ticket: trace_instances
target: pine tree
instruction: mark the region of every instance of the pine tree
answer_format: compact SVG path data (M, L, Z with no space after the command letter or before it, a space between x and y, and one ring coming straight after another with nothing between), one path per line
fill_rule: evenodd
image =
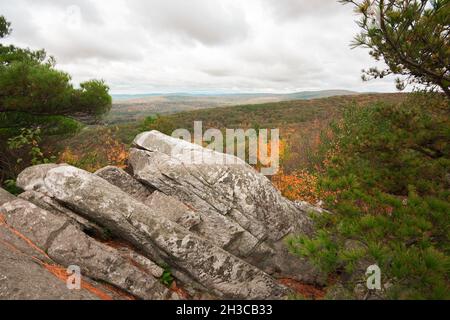
M383 60L389 68L382 70L375 68L364 70L363 79L382 78L390 74L395 74L403 76L403 80L397 79L397 89L403 89L409 83L419 84L431 89L440 88L450 99L450 46L449 42L450 32L450 0L361 0L357 1L351 0L339 0L345 4L353 4L357 13L362 17L357 23L362 30L360 34L356 36L353 45L355 47L365 47L370 49L370 55L377 60Z

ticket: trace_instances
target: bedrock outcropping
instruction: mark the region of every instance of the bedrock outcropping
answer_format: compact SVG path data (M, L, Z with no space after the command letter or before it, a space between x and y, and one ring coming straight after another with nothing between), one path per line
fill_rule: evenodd
M6 254L0 254L0 298L69 299L125 298L148 299L199 299L206 298L229 299L283 299L293 292L279 282L279 278L290 278L309 283L321 283L320 274L306 262L288 253L284 240L291 234L308 234L314 231L307 211L320 210L306 205L301 206L282 197L268 179L240 160L233 157L232 162L222 160L229 156L153 131L140 134L135 140L129 156L129 171L109 166L93 174L62 163L29 167L18 176L17 184L26 191L17 198L0 189L0 250ZM65 271L68 266L79 266L83 277L83 287L79 290L67 289ZM26 290L27 284L17 280L22 273L24 279L39 278L30 290ZM170 287L160 279L170 273L178 285ZM204 158L201 162L191 160L200 155Z

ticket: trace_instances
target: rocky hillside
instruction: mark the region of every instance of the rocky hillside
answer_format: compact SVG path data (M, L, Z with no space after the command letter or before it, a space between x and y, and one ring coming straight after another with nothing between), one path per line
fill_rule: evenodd
M266 178L238 159L229 165L218 164L227 156L151 131L137 136L130 151L128 172L115 167L106 167L93 174L68 165L41 165L28 168L20 174L16 183L26 191L16 198L0 188L0 299L224 299L283 299L294 293L279 279L289 279L310 284L324 283L321 275L306 262L288 253L284 241L289 234L310 234L313 228L307 214L309 210L322 211L303 203L295 203L283 198ZM81 290L69 290L66 285L68 275L66 271L69 266L79 266L82 275ZM207 163L195 163L188 159L201 153L208 158ZM167 280L174 277L176 285L169 286Z

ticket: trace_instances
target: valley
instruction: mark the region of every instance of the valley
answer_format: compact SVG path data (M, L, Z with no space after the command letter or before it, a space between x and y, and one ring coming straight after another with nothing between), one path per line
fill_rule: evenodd
M113 105L111 111L104 120L108 123L122 123L141 119L152 114L159 114L161 115L228 106L259 104L298 100L308 100L336 96L357 95L357 92L342 90L324 90L322 91L309 91L286 94L268 94L264 93L234 94L185 94L181 93L169 94L125 95L112 95L113 99Z

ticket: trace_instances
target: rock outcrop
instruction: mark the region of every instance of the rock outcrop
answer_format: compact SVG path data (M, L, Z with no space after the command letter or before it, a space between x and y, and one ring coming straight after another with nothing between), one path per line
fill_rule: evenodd
M299 280L310 282L318 281L317 274L307 263L291 256L286 250L284 239L289 234L312 233L312 223L308 217L307 212L294 203L282 197L267 178L257 172L242 160L219 153L153 131L142 133L134 141L129 160L135 177L144 184L178 200L195 210L202 221L196 225L193 232L211 241L216 245L270 273L293 277Z
M284 299L292 292L276 279L284 277L315 283L320 282L320 275L304 261L288 253L284 241L289 234L312 233L312 224L306 212L314 207L296 204L282 197L269 180L235 157L224 163L220 161L230 157L153 131L139 135L135 140L129 160L131 174L117 167L106 167L93 174L68 165L41 165L28 168L20 174L16 183L26 191L17 198L0 189L0 251L2 260L0 264L0 298L69 299L122 298L152 299L207 298L256 299ZM65 268L76 265L80 268L85 284L81 290L68 290L65 285ZM28 278L39 277L35 290L28 291L15 281L22 271ZM171 290L158 280L170 270L183 292ZM199 155L203 157L202 162L191 161ZM50 270L60 270L56 277ZM20 260L22 268L14 268Z

